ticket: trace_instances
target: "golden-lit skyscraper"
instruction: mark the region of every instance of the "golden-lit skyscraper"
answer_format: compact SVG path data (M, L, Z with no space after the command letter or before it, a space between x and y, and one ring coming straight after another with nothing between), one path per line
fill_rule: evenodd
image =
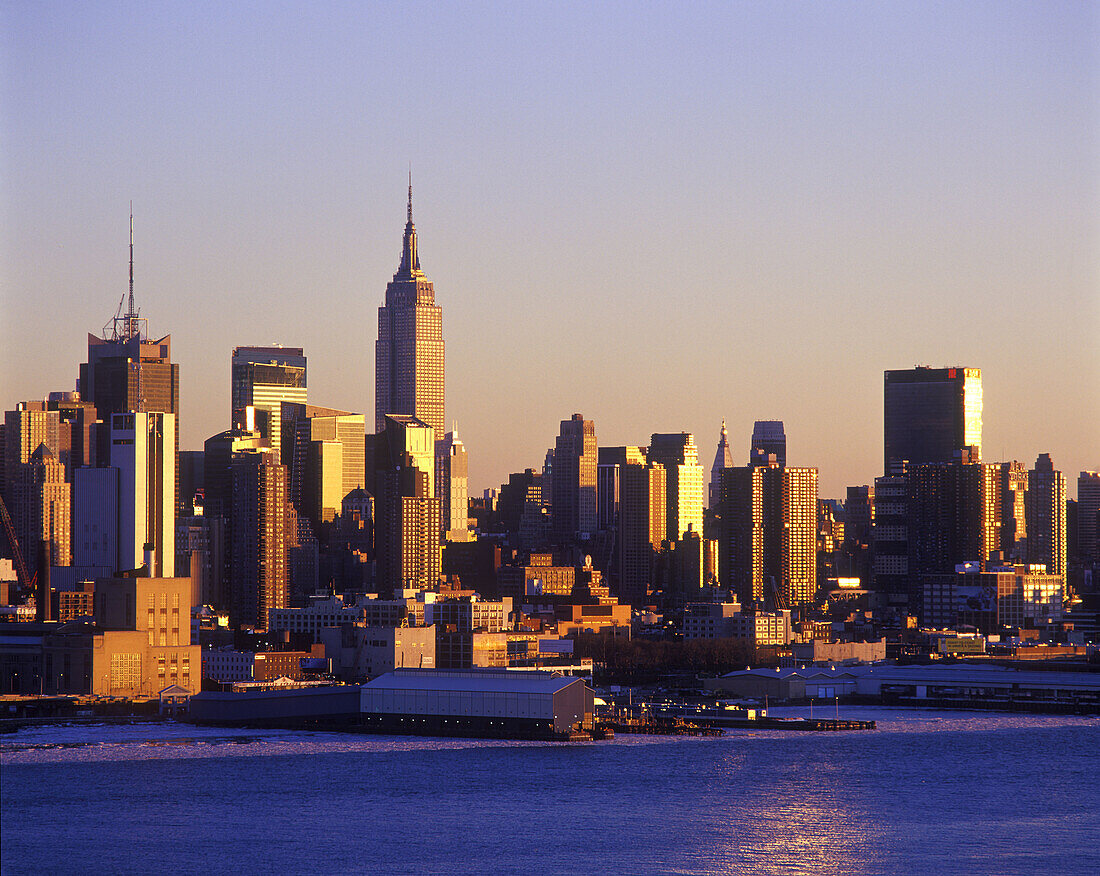
M400 265L386 289L385 302L378 312L378 336L376 344L376 432L384 432L386 414L412 416L432 427L436 442L445 438L444 398L444 344L442 332L442 308L435 304L433 285L421 268L418 255L416 230L412 220L412 189L410 181L406 224Z
M670 541L679 541L688 530L701 535L703 526L704 490L704 470L698 461L698 451L692 433L651 434L651 442L647 456L649 462L664 466L666 473L666 538Z
M773 461L766 465L728 468L721 471L721 511L719 555L721 584L736 591L744 605L763 599L772 600L776 594L785 608L811 603L817 591L816 554L818 471L813 468L786 468Z

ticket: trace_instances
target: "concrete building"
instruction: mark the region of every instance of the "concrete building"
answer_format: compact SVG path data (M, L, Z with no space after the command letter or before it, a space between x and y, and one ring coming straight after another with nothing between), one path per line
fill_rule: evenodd
M980 369L958 367L937 369L921 366L913 369L884 371L884 473L890 473L891 461L905 461L912 465L951 463L959 450L975 447L975 462L981 459L982 429L982 386Z
M560 544L568 543L576 539L586 540L597 531L597 471L598 459L597 440L593 421L585 420L582 414L576 413L568 420L562 421L553 454L551 515L553 536Z
M791 644L792 655L798 663L872 663L886 660L886 639L882 638L876 641L866 642L844 641L830 641L819 639L813 639L808 642Z
M576 582L576 568L572 566L554 566L552 554L531 553L525 565L501 566L497 572L500 593L518 602L526 597L541 596L572 596Z
M421 268L418 253L417 233L412 220L412 190L410 182L407 215L400 266L385 290L385 304L378 310L378 332L376 350L375 432L386 430L386 415L402 415L417 418L432 430L432 442L444 439L444 343L442 329L442 309L435 302L433 285Z
M270 447L282 453L282 403L305 404L307 399L307 360L302 349L277 346L234 348L231 361L231 421L235 428L244 422L245 409L251 406L255 411L255 427ZM280 457L281 464L289 465L289 459Z
M401 668L435 669L436 665L437 636L432 627L385 627L346 623L336 627L327 627L320 631L319 638L324 647L325 657L331 661L333 674L343 681L359 681Z

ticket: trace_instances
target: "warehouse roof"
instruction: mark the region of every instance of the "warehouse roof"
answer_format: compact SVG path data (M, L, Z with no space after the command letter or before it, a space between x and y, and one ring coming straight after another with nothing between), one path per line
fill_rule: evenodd
M582 680L576 677L547 672L513 672L505 670L483 669L446 670L442 669L397 669L365 683L362 688L372 690L404 690L552 694Z

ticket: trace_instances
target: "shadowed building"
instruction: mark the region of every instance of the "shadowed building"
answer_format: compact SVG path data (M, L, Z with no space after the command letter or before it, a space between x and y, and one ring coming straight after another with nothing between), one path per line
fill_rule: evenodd
M1028 485L1026 497L1027 525L1027 559L1030 564L1045 563L1047 574L1065 576L1067 555L1066 538L1066 491L1065 478L1062 472L1054 470L1050 454L1041 454L1037 459L1034 469L1028 473Z
M783 421L755 421L751 443L749 465L766 465L772 455L780 467L786 467L786 439Z
M561 544L577 538L586 539L597 531L597 441L593 421L585 420L582 414L576 413L568 420L562 421L553 456L552 493L551 510L553 535Z
M272 609L287 608L288 583L286 526L288 522L285 466L281 465L275 452L267 448L250 448L233 451L230 467L231 499L230 524L230 586L231 618L234 625L267 629Z
M977 448L976 459L980 461L982 437L982 386L980 369L959 367L934 369L923 366L907 370L892 370L884 372L884 472L889 473L891 461L907 461L912 465L943 463L951 463L957 452L966 447Z

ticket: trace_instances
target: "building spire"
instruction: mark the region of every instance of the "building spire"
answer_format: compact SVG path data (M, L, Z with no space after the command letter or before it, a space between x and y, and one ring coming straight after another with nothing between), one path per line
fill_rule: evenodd
M418 256L416 231L412 219L412 197L411 168L410 166L407 211L407 222L404 233L402 257L398 271L395 275L395 279L409 279L422 273Z

